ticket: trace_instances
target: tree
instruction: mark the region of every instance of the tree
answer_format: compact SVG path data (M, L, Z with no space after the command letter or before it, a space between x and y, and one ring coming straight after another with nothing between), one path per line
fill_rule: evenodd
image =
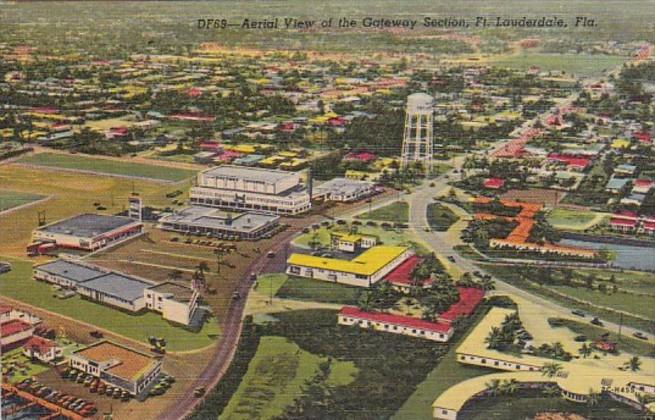
M358 308L362 311L366 312L370 312L373 308L374 303L373 300L373 293L370 291L364 291L360 296L358 299Z
M501 392L501 380L499 379L492 379L492 380L486 383L485 384L487 390L491 396L496 396L500 394Z
M593 350L590 346L585 343L578 349L578 353L584 358L586 358L589 356L590 356L593 351Z
M173 281L179 280L182 278L182 274L183 274L180 270L176 269L175 269L168 273L168 275L169 279Z
M512 395L514 394L519 390L520 386L517 380L513 378L508 380L504 380L501 384L501 393L508 395Z
M489 291L494 290L496 289L495 282L495 281L490 278L482 278L478 283L483 290L485 291Z
M555 376L560 372L561 372L563 368L562 365L554 362L550 362L552 363L546 363L541 367L542 376L546 376L550 378L554 377Z
M589 393L587 397L587 406L589 410L589 414L590 418L594 407L598 405L600 401L600 394L596 392L591 388L590 387L589 392Z
M636 371L640 370L642 362L638 356L633 356L633 357L628 360L628 361L624 363L624 368L630 369L632 371Z

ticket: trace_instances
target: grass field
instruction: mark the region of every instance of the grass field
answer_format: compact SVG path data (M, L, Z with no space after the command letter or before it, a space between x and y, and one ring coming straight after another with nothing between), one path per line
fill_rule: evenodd
M36 194L25 193L13 191L0 190L0 212L16 207L24 205L44 198L44 196Z
M445 231L449 229L451 225L457 222L459 218L454 212L444 205L437 203L430 203L427 207L427 217L428 223L431 229L437 231Z
M60 299L53 296L53 290L49 284L32 280L32 263L25 261L8 259L12 266L12 271L0 276L0 294L4 296L91 324L129 338L147 343L148 336L152 335L165 338L167 342L167 350L172 351L192 350L207 346L215 342L215 337L220 331L217 323L213 320L208 321L199 332L195 333L173 325L162 319L160 314L149 312L139 315L132 315L110 307L84 300L77 296L67 299Z
M570 75L589 77L597 77L601 75L604 70L611 70L619 66L626 61L625 57L602 55L574 54L555 54L533 53L500 56L490 59L487 63L492 65L526 70L533 66L537 66L543 71L563 71Z
M362 219L384 221L398 223L407 223L409 218L409 206L407 202L403 201L397 201L383 207L367 212L362 213L356 216L357 219Z
M297 299L302 300L350 305L356 304L360 292L360 288L317 280L291 276L286 281L279 289L276 296L282 298ZM266 286L263 282L263 287L262 291L266 291Z
M585 211L577 211L557 208L553 210L547 215L546 220L554 227L558 229L579 230L585 230L601 222L604 218L604 217L593 212Z
M357 233L376 236L381 243L385 245L412 245L410 238L400 229L392 229L386 230L379 227L362 225L356 227ZM313 228L309 233L303 234L294 239L293 243L298 246L306 248L310 248L309 244L314 238L319 242L321 247L330 247L330 232L348 233L348 226L343 227L335 225L330 229L325 227L321 227L315 230Z
M614 293L604 293L597 290L591 290L582 286L578 287L564 286L552 286L553 289L576 298L592 302L597 305L608 307L649 318L654 320L655 297L651 296L636 295L629 293L624 293L620 292Z
M52 196L49 200L37 203L22 209L13 210L10 214L0 215L0 230L3 239L0 243L0 255L21 257L25 256L25 246L30 240L32 230L38 226L37 212L46 210L46 221L49 223L84 212L97 213L94 203L100 203L107 208L103 213L114 214L124 209L127 205L127 200L134 188L147 205L156 206L171 206L171 200L165 197L166 193L174 190L178 187L141 180L133 180L113 177L88 175L81 176L75 173L23 167L16 165L1 165L0 170L0 185L8 190L28 194Z
M650 343L624 335L619 339L617 334L600 327L583 322L575 321L570 319L556 318L557 322L561 324L563 328L567 328L577 334L585 335L591 341L600 337L604 334L608 334L607 341L616 342L618 350L622 352L627 352L635 355L649 357L655 356L655 347Z
M264 294L271 296L275 296L278 292L280 288L284 285L288 278L286 274L282 273L266 273L258 276L257 281L257 285L256 290Z
M94 172L101 174L116 175L145 178L156 180L175 181L180 181L192 177L196 171L161 166L157 166L103 159L70 155L50 153L40 153L21 158L18 162L33 165L64 169L82 170Z
M271 336L263 336L261 340L256 353L249 365L248 370L235 393L219 419L269 419L281 415L285 407L293 403L296 396L301 393L303 385L317 374L319 370L319 365L328 359L313 354L303 350L294 343L283 337ZM352 362L333 361L329 378L328 384L336 386L345 385L353 381L358 370Z

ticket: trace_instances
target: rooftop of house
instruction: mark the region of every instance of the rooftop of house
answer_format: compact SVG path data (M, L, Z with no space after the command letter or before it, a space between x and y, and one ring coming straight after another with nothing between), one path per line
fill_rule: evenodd
M440 333L446 333L452 328L449 324L441 322L434 322L408 316L391 314L379 312L369 312L360 310L356 307L344 306L338 314L371 321L400 326L420 329Z

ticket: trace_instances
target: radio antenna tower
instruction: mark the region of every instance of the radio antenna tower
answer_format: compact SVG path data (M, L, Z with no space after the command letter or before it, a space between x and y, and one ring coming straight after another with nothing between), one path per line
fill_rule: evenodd
M402 148L401 163L402 169L407 169L411 162L421 162L425 171L429 174L432 170L433 164L433 97L424 93L415 93L408 96L406 108L405 127Z

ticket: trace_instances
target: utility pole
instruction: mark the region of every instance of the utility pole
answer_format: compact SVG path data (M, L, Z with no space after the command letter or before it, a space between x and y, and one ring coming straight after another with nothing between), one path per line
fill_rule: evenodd
M622 337L622 328L623 318L623 314L621 311L620 316L619 330L618 335L618 340L621 341Z

